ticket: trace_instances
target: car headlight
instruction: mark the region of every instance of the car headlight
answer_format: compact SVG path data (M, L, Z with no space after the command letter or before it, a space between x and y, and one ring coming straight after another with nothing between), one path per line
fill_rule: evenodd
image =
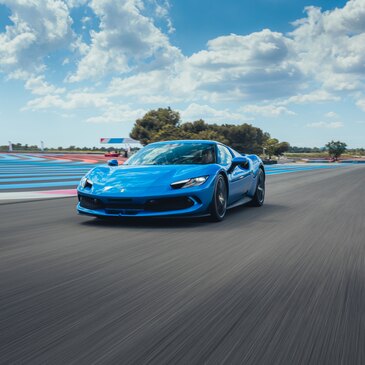
M190 187L199 186L203 184L208 178L208 176L201 176L203 177L199 177L188 179L183 180L172 183L171 182L171 187L174 189L186 188Z
M87 188L87 187L91 188L93 184L93 182L86 177L83 177L80 182L81 187L83 188Z

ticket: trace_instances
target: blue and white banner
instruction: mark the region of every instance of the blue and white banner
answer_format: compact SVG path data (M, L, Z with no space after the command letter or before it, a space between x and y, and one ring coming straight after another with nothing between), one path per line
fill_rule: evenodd
M100 143L105 144L139 144L139 141L135 140L131 138L127 137L128 138L102 138L100 139Z

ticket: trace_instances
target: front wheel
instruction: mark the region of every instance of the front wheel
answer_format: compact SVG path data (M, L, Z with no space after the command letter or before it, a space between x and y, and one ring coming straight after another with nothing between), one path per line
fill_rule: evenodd
M225 216L227 208L227 200L228 198L226 181L222 175L218 175L216 179L213 197L211 205L210 214L211 221L217 222L223 220Z
M252 200L250 204L252 206L259 207L263 205L265 196L265 175L264 171L260 168L259 173L257 179L257 185L255 193Z

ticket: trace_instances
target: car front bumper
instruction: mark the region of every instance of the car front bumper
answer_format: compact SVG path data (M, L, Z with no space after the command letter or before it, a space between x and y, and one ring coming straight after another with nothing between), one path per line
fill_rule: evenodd
M213 195L213 185L210 184L204 188L200 187L170 191L168 194L160 195L130 196L117 196L89 194L83 191L78 191L78 200L77 209L78 213L88 215L100 217L162 217L185 216L202 216L208 214Z

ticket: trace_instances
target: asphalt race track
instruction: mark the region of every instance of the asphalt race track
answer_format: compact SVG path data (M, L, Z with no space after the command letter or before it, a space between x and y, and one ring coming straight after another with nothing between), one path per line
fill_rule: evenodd
M104 364L205 364L365 364L365 166L344 166L268 176L266 205L261 208L242 207L231 211L223 222L214 224L203 220L105 222L75 214L75 198L68 198L0 204L0 362L4 364Z

